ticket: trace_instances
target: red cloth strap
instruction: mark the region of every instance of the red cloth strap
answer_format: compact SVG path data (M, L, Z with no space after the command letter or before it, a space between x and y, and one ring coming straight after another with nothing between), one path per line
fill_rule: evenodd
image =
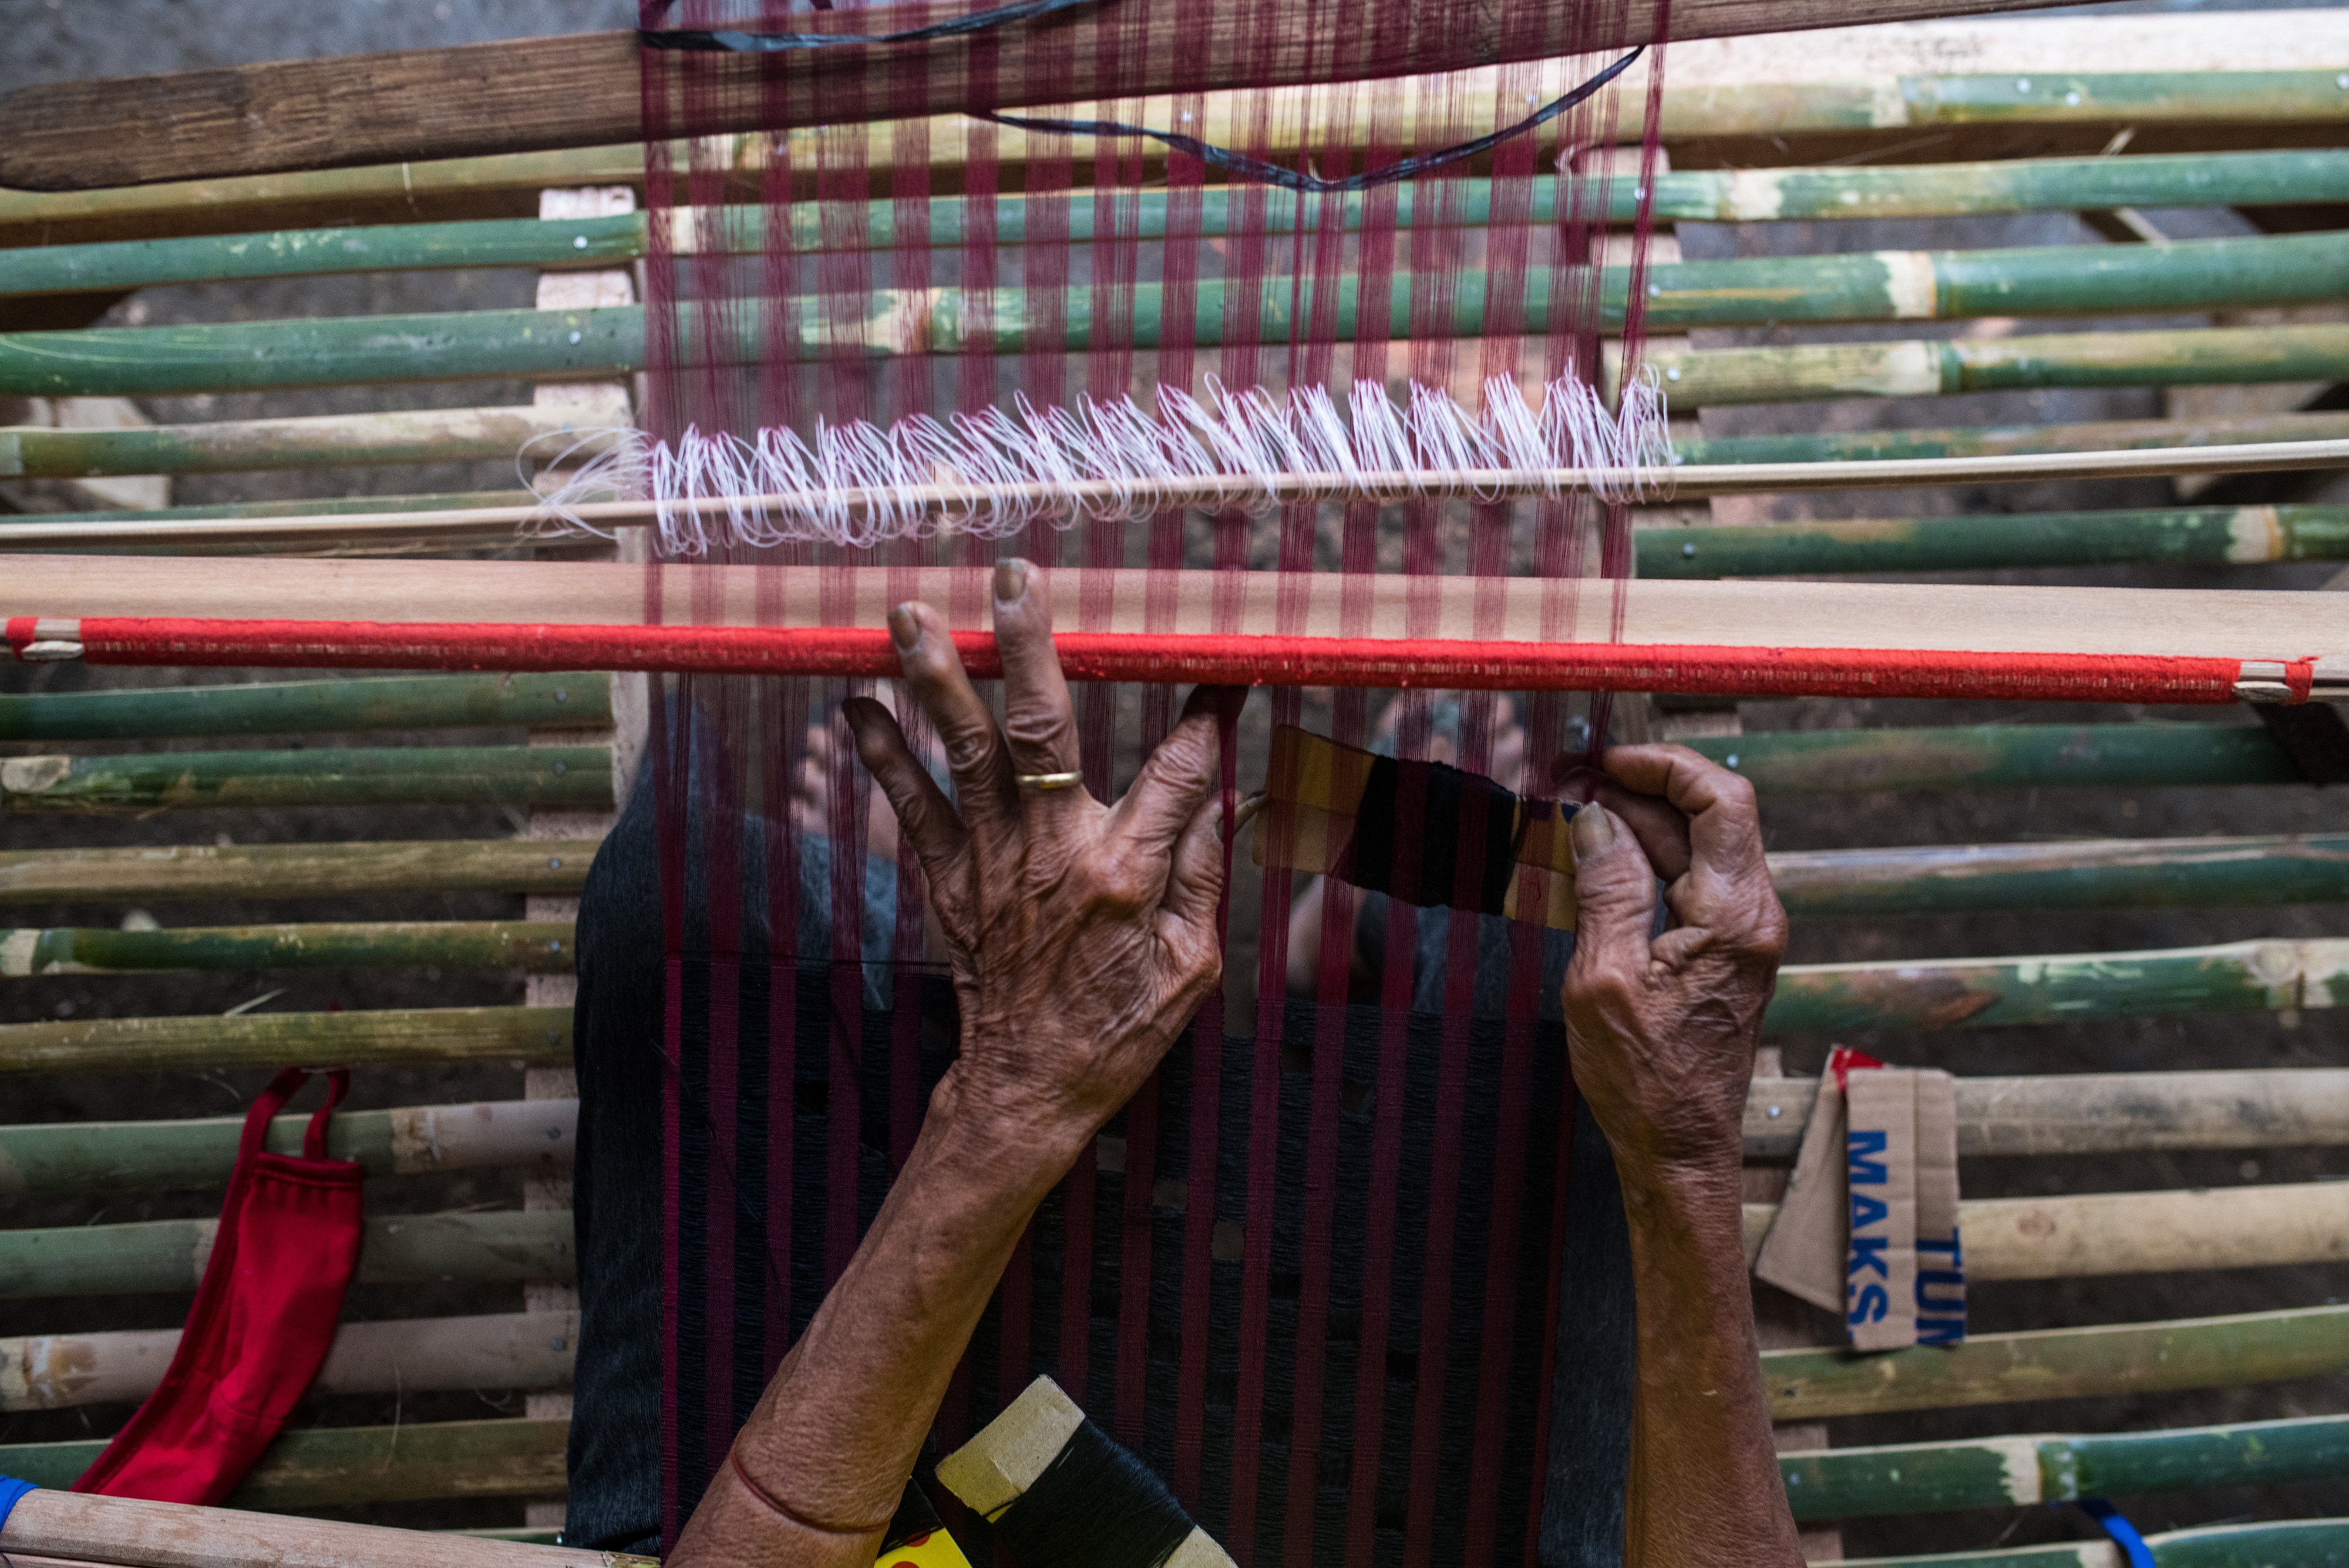
M1763 696L1819 695L2231 704L2246 669L2239 659L2033 652L1625 644L1315 637L1069 632L1054 638L1065 672L1079 680L1492 690L1630 691ZM596 669L885 677L899 672L897 656L883 628L357 622L163 618L84 618L77 625L84 659L93 663L562 670ZM958 631L954 637L973 676L1001 673L991 632ZM2311 657L2275 659L2295 700L2305 701L2314 674ZM12 648L32 634L27 618L8 623Z
M216 1504L230 1493L275 1436L327 1355L358 1253L362 1231L362 1172L357 1163L324 1158L327 1120L348 1089L347 1070L327 1070L328 1098L307 1124L302 1158L268 1153L264 1147L270 1120L311 1075L298 1066L280 1073L249 1111L212 1251L171 1365L158 1387L74 1487L77 1491L197 1504Z

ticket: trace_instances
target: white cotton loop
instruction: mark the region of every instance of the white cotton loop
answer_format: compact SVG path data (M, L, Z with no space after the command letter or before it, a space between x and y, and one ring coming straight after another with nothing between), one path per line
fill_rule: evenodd
M545 499L530 532L610 536L582 515L579 506L599 499L650 500L664 554L696 558L717 549L812 541L854 548L951 532L1000 539L1034 525L1138 522L1173 506L1260 513L1296 494L1391 502L1441 493L1488 503L1514 494L1563 495L1578 477L1602 502L1625 503L1671 495L1674 471L1662 379L1646 366L1630 377L1616 411L1572 368L1547 386L1537 412L1508 377L1488 379L1480 412L1473 415L1442 390L1412 383L1400 402L1375 381L1356 381L1342 402L1324 386L1235 391L1208 377L1204 402L1178 387L1159 386L1154 413L1129 397L1040 409L1020 395L1011 408L906 418L889 426L815 420L807 437L784 427L760 429L751 440L690 428L673 441L648 442L639 432L598 431L535 438L518 461L567 469L570 477Z

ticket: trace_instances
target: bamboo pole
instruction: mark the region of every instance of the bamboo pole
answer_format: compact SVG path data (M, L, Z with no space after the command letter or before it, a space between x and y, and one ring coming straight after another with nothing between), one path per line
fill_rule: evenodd
M597 846L595 841L554 842L429 840L378 843L237 846L205 845L0 851L0 904L60 904L191 898L333 898L396 893L478 891L576 895Z
M1790 966L1781 971L1765 1027L1783 1033L1898 1028L1920 1030L2071 1022L2166 1012L2328 1008L2349 999L2349 941L2275 940L2149 951Z
M613 427L630 423L625 404L615 402L583 419L581 410L514 406L389 411L97 429L63 429L42 426L0 427L0 477L74 478L109 474L229 472L297 467L512 460L527 442L541 442L549 456L576 441L583 456L610 450Z
M362 495L251 502L235 502L155 508L120 508L0 516L0 539L5 537L6 524L30 514L48 520L94 523L115 522L218 520L393 510L441 510L523 504L534 499L534 492L518 488L494 491L390 495ZM285 460L293 467L301 467L307 459L298 452Z
M106 1446L103 1439L0 1446L0 1470L42 1487L18 1502L0 1537L0 1547L145 1568L411 1568L427 1562L438 1568L610 1568L650 1560L428 1533L78 1494L64 1491ZM564 1490L567 1420L502 1418L472 1421L288 1429L274 1441L227 1501L237 1510L317 1509L389 1501L559 1494Z
M611 723L610 680L598 673L523 673L374 678L119 689L71 692L0 693L0 742L151 739L370 731L477 728L602 728Z
M1762 221L2149 206L2199 206L2349 201L2349 159L2334 149L2293 151L1881 168L1671 171L1656 178L1651 214L1656 221ZM460 267L607 265L640 258L649 249L645 213L560 221L530 219L306 229L22 248L0 257L0 297L215 281ZM2182 244L2166 256L2128 250L2060 257L2066 247L1943 253L1881 252L1904 278L1923 265L1944 293L1959 296L2019 271L2021 287L2066 288L2078 270L2101 271L2115 287L2187 286L2180 274L2205 274L2203 286L2271 291L2284 286L2246 263L2324 273L2314 235ZM779 244L802 255L844 249L960 248L969 242L973 202L962 196L930 197L915 233L895 200L864 202L862 225L843 224L837 207L813 202L672 210L676 254L756 254ZM1371 203L1366 192L1242 202L1234 187L1216 186L1183 200L1184 232L1223 238L1245 208L1251 232L1274 236L1361 230ZM1164 242L1172 198L1164 190L1143 190L1103 202L1051 198L1053 244ZM1661 265L1651 272L1663 286L1651 312L1702 309L1689 291L1784 274L1786 261L1751 257L1741 261ZM1479 176L1448 185L1440 209L1424 213L1413 185L1392 192L1392 223L1479 227L1493 222L1495 182ZM992 199L993 244L1029 244L1030 198L1014 192ZM1599 221L1627 224L1639 215L1634 187L1612 182L1585 197ZM1542 226L1558 223L1559 176L1527 178L1522 221ZM1844 289L1884 282L1855 257L1818 257L1850 272ZM2077 314L2108 313L2118 307L2090 287ZM1887 295L1876 302L1890 317L1901 315ZM1834 272L1811 281L1814 292L1839 279Z
M2147 840L2101 840L1992 846L1935 846L1888 850L1785 852L1770 857L1772 881L1789 911L1814 918L1997 911L2276 905L2349 899L2349 834Z
M2265 1485L2330 1477L2349 1471L2349 1417L2324 1415L2291 1419L2128 1433L1996 1437L1952 1442L1922 1442L1781 1454L1780 1466L1792 1511L1802 1521L1970 1509L2003 1508L2207 1487Z
M150 397L487 379L603 379L647 366L643 306L557 311L499 310L0 334L0 395ZM2331 379L2349 373L2349 326L2303 325L2053 335L1969 341L1907 341L1660 352L1650 356L1674 400L1690 406L2055 387L2099 387ZM843 321L820 296L794 296L779 331L770 331L767 307L748 301L705 324L706 305L679 306L678 342L712 344L719 363L896 358L982 350L1003 354L1159 345L1161 285L1134 285L1132 325L1096 343L1092 289L1067 291L1056 339L1040 329L1025 291L998 290L987 300L956 288L873 293L862 318ZM1803 316L1807 292L1794 261L1770 275L1784 280L1755 299L1719 289L1695 318L1709 322L1931 317L1939 296L1930 273L1901 279L1879 258L1806 257L1800 266L1851 276L1847 315ZM1194 346L1288 341L1312 303L1312 288L1263 290L1256 322L1228 317L1219 279L1198 284ZM1485 276L1468 273L1454 282L1452 317L1426 336L1474 339L1486 329ZM1550 293L1547 269L1528 269L1522 331L1547 331ZM1393 337L1413 337L1411 276L1392 278L1386 325ZM1357 336L1356 277L1339 279L1334 331L1341 343ZM2338 293L2341 246L2320 247L2323 293ZM2291 298L2309 298L2320 286L2307 269L2280 275ZM2067 246L2095 258L2136 253ZM1663 311L1651 324L1675 324Z
M69 1192L189 1190L222 1187L233 1165L243 1120L242 1116L159 1121L64 1122L0 1127L0 1197ZM358 1162L370 1179L462 1169L569 1166L575 1141L577 1108L575 1098L411 1106L339 1114L328 1124L327 1156ZM276 1153L300 1152L307 1114L273 1119L265 1146Z
M2117 723L2084 725L1984 725L1843 731L1760 732L1728 737L1693 737L1681 742L1742 774L1760 790L1821 794L1966 788L2201 786L2304 783L2303 777L2261 727L2245 724Z
M217 1220L172 1220L117 1224L0 1231L0 1299L192 1292L200 1282L218 1229ZM354 1282L570 1281L574 1278L573 1220L569 1211L503 1211L376 1216L367 1220Z
M572 1014L569 1007L465 1007L459 1008L58 1020L0 1024L0 1074L36 1072L188 1070L233 1066L274 1066L295 1061L348 1064L481 1060L569 1061Z
M2096 1277L2187 1271L2275 1267L2338 1262L2349 1256L2349 1181L2313 1181L2284 1185L2213 1189L2120 1192L2030 1199L1962 1200L1959 1217L1968 1281L1975 1282ZM1754 1259L1777 1212L1776 1204L1746 1203L1744 1215L1747 1261Z
M310 1388L313 1394L408 1394L440 1391L561 1388L570 1386L579 1322L575 1311L343 1323ZM181 1337L178 1329L41 1335L0 1340L0 1412L60 1408L140 1400L154 1391Z
M517 969L531 972L570 972L574 965L570 921L340 922L133 930L104 927L0 929L0 977L81 973L129 973L215 970L409 967Z
M2166 1532L2143 1538L2156 1568L2235 1568L2248 1564L2293 1563L2330 1567L2349 1553L2349 1520L2301 1520L2289 1521L2221 1525ZM2127 1568L2128 1560L2114 1541L2100 1539L2068 1543L1932 1554L1928 1556L1845 1559L1845 1568Z
M591 808L612 805L611 753L607 746L324 748L292 751L177 752L97 756L39 754L0 760L0 810L19 813L84 813L213 807L347 806L398 804L450 805L503 804Z
M1958 1151L1963 1158L2008 1157L2331 1146L2349 1141L2349 1069L2311 1068L2208 1072L2111 1073L1956 1079ZM1792 1159L1814 1108L1818 1079L1754 1079L1744 1117L1744 1148L1748 1159Z
M2177 421L2163 419L2085 422L2080 424L1872 431L1692 439L1675 444L1682 462L1693 466L1871 461L1922 461L2122 451L2137 452L2239 444L2323 441L2349 437L2349 411L2296 411L2284 413Z
M1982 570L2146 563L2212 566L2349 558L2349 505L2258 505L2032 514L1988 514L1640 529L1633 539L1639 576L1666 579L1846 573Z
M2349 1307L2329 1306L2222 1317L1974 1335L1954 1345L1930 1345L1860 1357L1835 1348L1764 1351L1761 1359L1774 1421L1818 1420L1836 1417L2049 1399L2145 1394L2335 1375L2349 1369Z

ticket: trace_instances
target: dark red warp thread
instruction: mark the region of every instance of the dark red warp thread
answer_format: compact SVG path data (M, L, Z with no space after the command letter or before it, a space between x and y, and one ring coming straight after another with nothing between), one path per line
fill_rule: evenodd
M1593 689L1765 696L1816 695L2230 704L2243 662L2230 658L2024 652L1618 644L1536 644L1523 641L1070 632L1055 637L1061 662L1070 680L1461 690ZM612 669L876 677L898 674L898 658L885 631L869 628L335 622L155 618L88 618L78 623L85 659L91 663L543 670ZM990 632L959 631L954 639L974 677L999 678L1002 667ZM2313 656L2280 659L2292 701L2306 701L2313 679ZM6 624L12 652L30 644L35 618L19 616Z

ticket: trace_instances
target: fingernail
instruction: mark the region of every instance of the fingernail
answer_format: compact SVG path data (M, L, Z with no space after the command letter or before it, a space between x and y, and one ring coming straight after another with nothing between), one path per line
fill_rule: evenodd
M1611 847L1615 838L1611 815L1603 807L1593 805L1585 807L1577 813L1572 821L1571 833L1574 854L1578 862L1587 857L1603 854Z
M1027 592L1030 568L1024 559L1013 557L999 561L994 568L993 586L994 597L997 604L1007 607L1018 604Z
M894 607L888 613L887 621L893 643L901 653L908 653L916 646L920 636L920 628L909 602Z

